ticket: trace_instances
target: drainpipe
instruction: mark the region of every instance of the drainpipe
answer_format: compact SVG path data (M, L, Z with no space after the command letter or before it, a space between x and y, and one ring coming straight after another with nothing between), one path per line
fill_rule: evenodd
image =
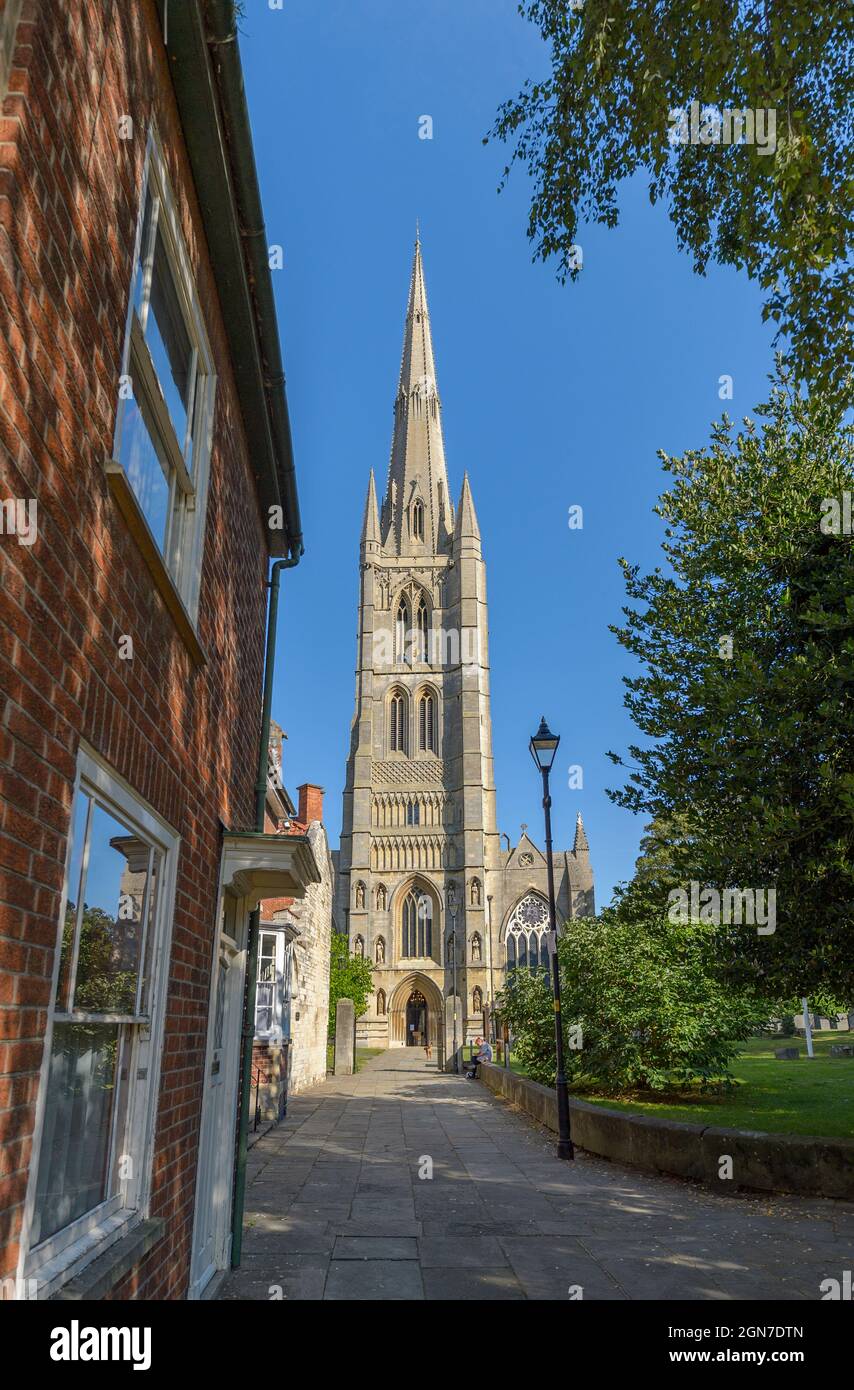
M260 925L260 904L250 913L248 929L241 1060L241 1081L234 1183L231 1265L235 1268L239 1266L242 1252L242 1232L245 1198L252 1061L255 1027L255 1011ZM255 831L264 832L273 682L275 662L280 576L281 570L292 568L300 562L300 549L291 558L274 561L268 586L270 592L268 609L262 714L255 794Z

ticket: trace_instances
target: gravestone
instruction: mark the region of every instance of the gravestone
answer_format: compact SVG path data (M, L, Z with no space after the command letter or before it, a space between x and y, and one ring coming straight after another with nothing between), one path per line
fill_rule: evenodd
M342 998L337 1001L334 1058L333 1068L335 1075L353 1075L355 1068L355 1013L353 1000Z
M831 1057L845 1057L850 1058L854 1057L854 1044L832 1044L829 1049Z
M783 1047L775 1050L775 1057L780 1060L797 1060L800 1055L799 1049L794 1047Z

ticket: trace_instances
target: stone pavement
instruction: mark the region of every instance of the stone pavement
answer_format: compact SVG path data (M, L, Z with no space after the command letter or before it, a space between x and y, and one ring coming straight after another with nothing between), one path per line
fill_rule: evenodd
M723 1197L676 1179L646 1174L579 1153L574 1164L556 1160L554 1139L476 1083L439 1073L420 1050L401 1048L374 1057L357 1076L335 1078L290 1100L288 1118L255 1145L249 1157L243 1265L218 1290L220 1299L327 1299L331 1300L514 1299L820 1299L820 1282L852 1268L854 1257L854 1204L780 1197ZM425 1158L432 1160L432 1178L419 1178Z

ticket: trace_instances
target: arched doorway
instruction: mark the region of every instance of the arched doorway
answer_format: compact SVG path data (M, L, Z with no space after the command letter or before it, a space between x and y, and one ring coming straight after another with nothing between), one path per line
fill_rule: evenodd
M428 1043L434 1050L434 1058L441 1064L444 1047L444 1003L441 990L431 978L420 972L412 972L404 975L388 995L389 1047L419 1046L415 1040L420 1032L422 1048Z
M406 1011L406 1046L424 1046L430 1041L427 1002L421 990L414 989L407 1000Z

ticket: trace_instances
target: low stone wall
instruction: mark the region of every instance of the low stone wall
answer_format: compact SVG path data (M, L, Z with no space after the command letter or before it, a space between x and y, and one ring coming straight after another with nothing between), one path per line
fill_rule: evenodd
M753 1132L674 1121L609 1109L570 1099L572 1142L586 1151L622 1163L704 1182L723 1192L748 1189L854 1200L854 1140ZM479 1077L486 1086L526 1112L543 1125L557 1132L556 1092L495 1064L485 1063L480 1066ZM731 1159L731 1178L722 1179L720 1173L725 1155Z

